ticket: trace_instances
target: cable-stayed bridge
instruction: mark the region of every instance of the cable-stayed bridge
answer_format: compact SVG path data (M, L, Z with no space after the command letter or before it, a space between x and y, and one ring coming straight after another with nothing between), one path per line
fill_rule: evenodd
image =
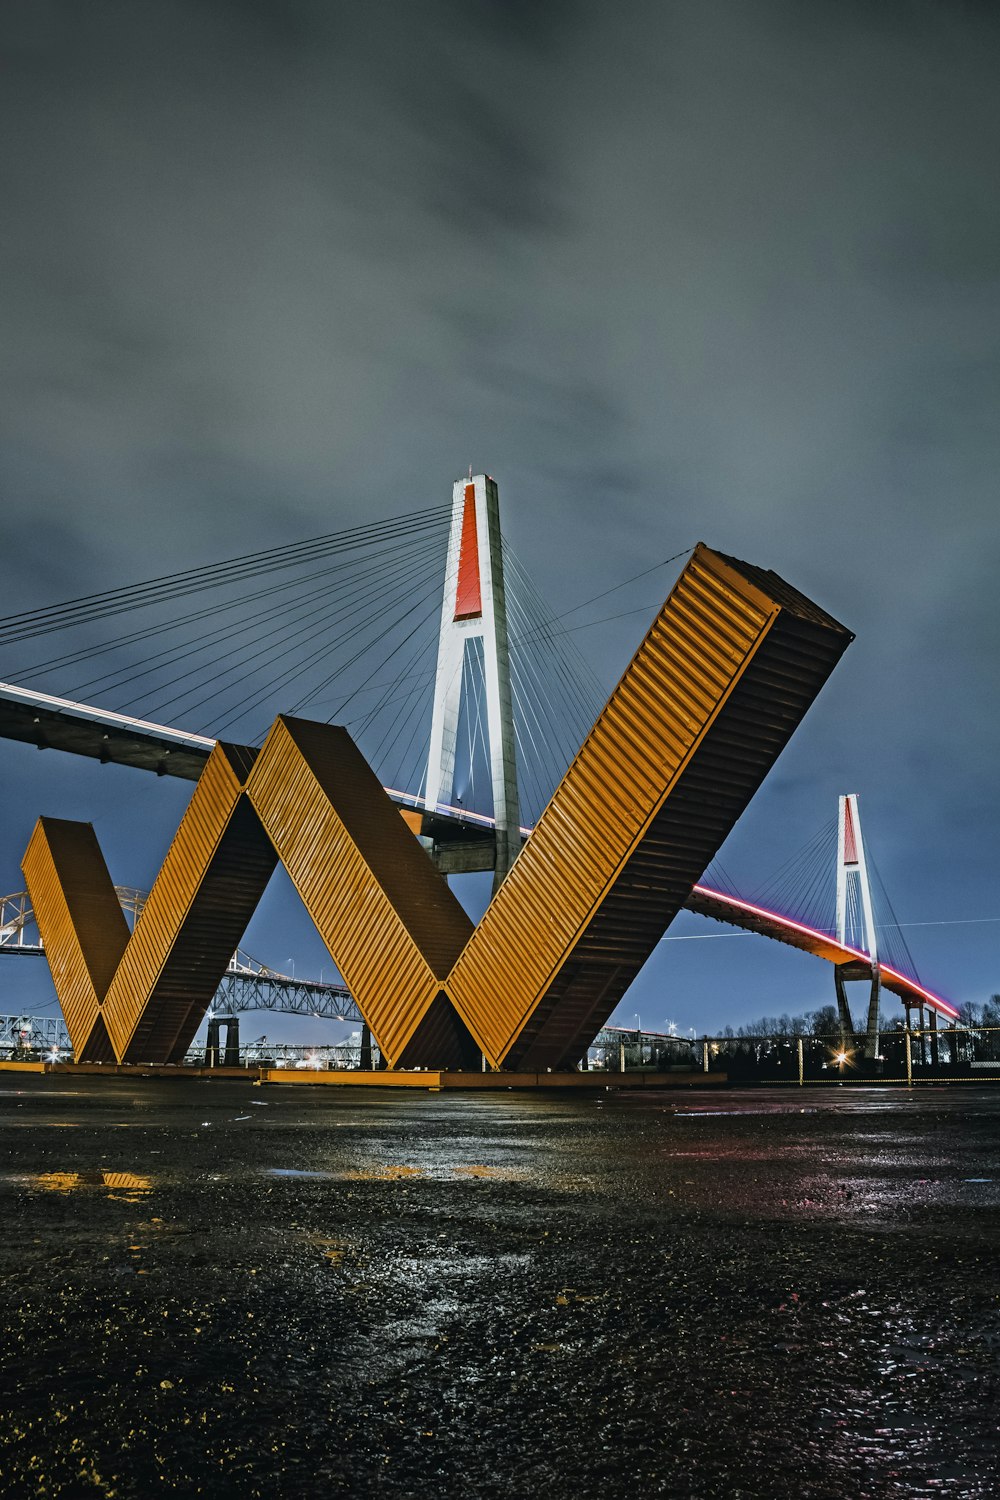
M577 643L572 617L603 600L602 595L555 619L500 533L496 487L484 476L457 486L453 504L46 607L0 621L0 640L12 681L0 687L0 735L33 744L196 781L217 739L259 743L275 709L346 724L439 869L449 874L491 869L499 886L603 703L604 691ZM836 861L822 861L818 845L805 851L779 892L741 895L717 868L689 893L688 909L814 953L833 965L842 1020L853 1030L843 980L864 978L872 988L867 1031L877 1027L878 991L891 990L906 1004L952 1017L955 1008L921 984L891 911L876 911L880 888L867 867L856 799L841 799ZM226 977L231 986L251 980L261 993L308 1010L302 984L261 966L241 973L237 954ZM832 909L820 909L821 866L837 886ZM26 951L9 923L0 925L0 949ZM317 987L316 1003L335 1004L337 986ZM645 571L653 576L677 558L669 558Z

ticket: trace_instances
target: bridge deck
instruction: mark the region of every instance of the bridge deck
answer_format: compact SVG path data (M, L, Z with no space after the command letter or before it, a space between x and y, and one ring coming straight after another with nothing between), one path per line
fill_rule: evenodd
M53 706L59 701L0 684L0 737L32 745L39 749L56 749L111 763L196 781L204 767L214 741L170 732L166 727L145 725L114 715L76 705Z
M685 904L688 910L782 942L838 965L850 965L860 978L871 978L871 963L869 955L840 943L831 935L754 904L699 884L694 887ZM907 1004L929 1007L948 1019L957 1019L958 1010L915 980L882 963L879 967L881 985L895 994Z

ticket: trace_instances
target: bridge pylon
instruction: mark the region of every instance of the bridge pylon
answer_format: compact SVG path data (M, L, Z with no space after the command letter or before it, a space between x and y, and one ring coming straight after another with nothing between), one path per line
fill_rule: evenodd
M879 1033L879 1004L881 983L876 928L868 863L862 830L858 795L848 794L839 797L836 900L836 934L838 942L866 953L870 961L870 989L864 1046L864 1056L874 1059L878 1055ZM847 998L845 980L868 976L868 967L848 963L835 965L834 972L838 1010L842 1029L847 1035L855 1032Z
M498 490L495 481L483 473L455 483L442 608L426 786L426 814L431 818L438 807L454 808L456 754L467 650L473 641L482 640L487 734L496 836L496 856L493 888L495 893L512 866L521 846L520 817Z

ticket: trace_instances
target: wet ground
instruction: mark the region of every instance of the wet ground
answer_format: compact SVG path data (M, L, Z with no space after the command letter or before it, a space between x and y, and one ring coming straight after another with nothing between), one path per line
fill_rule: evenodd
M659 1097L393 1094L250 1086L242 1082L20 1077L0 1074L0 1182L4 1399L0 1432L2 1495L507 1497L532 1496L837 1497L1000 1496L1000 1090L735 1092Z

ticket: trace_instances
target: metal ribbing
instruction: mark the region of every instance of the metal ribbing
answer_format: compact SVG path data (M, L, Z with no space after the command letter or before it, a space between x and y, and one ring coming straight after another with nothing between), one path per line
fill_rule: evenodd
M555 979L603 897L766 626L770 614L766 603L751 589L744 595L724 591L700 550L689 563L555 793L518 860L449 979L448 990L465 1020L478 1022L489 1061L498 1065Z
M213 750L139 920L105 1003L106 1022L117 1054L124 1061L165 1061L188 1046L278 860L252 811L241 801L244 779L254 751L220 744Z
M128 926L91 824L43 817L37 822L21 865L76 1061L114 1061L114 1055L101 1015L101 1004L129 939Z
M220 745L214 750L110 988L102 1013L117 1057L160 1061L187 1044L279 855L390 1063L467 1066L474 1042L493 1061L553 1067L572 1060L612 1008L755 790L851 637L848 632L780 580L698 547L476 932L408 830L345 730L279 718L262 753ZM98 1032L101 987L114 967L105 940L107 891L125 928L96 840L69 837L62 865L52 857L43 829L26 856L55 948L67 958L55 981L77 1029ZM92 887L104 891L97 916L86 904Z
M759 731L742 718L716 736L721 752L708 778L698 776L697 760L704 742L779 616L780 607L735 564L699 546L447 982L448 990L464 1019L485 1037L484 1049L493 1064L530 1056L533 1066L555 1065L577 1042L595 1015L611 1009L730 827L850 637L826 615L817 630L830 639L822 670L807 672L802 683L794 660L786 664L786 678L763 685L761 703L772 707ZM673 840L663 848L653 821L671 797L678 796ZM790 610L800 596L783 585ZM668 863L678 865L664 882Z
M248 795L354 999L390 1062L396 1064L442 989L442 981L472 930L472 923L407 828L345 730L283 717L275 723L248 784ZM412 1066L425 1061L411 1045L406 1054ZM431 1035L431 1044L436 1050L441 1036Z
M762 781L847 644L848 635L782 610L639 845L572 955L581 973L560 979L538 1007L532 1025L515 1041L509 1056L509 1066L567 1066L577 1060L619 1000Z
M445 993L440 991L418 1023L413 1033L393 1064L398 1067L439 1067L463 1069L479 1069L481 1049L459 1016Z

